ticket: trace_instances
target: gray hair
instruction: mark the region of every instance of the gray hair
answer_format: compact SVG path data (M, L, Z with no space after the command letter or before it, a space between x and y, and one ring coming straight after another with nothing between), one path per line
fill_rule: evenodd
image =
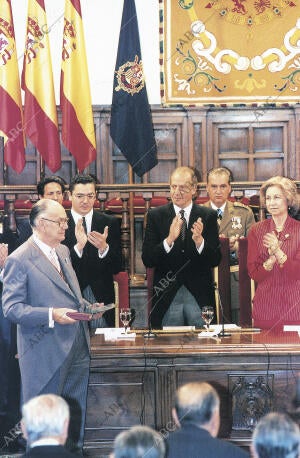
M298 426L288 415L280 413L270 413L260 419L254 431L252 440L253 442L253 447L255 452L259 458L298 458L300 451L300 431Z
M299 208L299 196L298 196L296 183L292 180L286 177L280 176L276 176L269 179L263 183L260 189L260 202L261 206L265 207L266 197L266 193L268 189L272 186L277 186L280 188L287 200L289 211L292 216L296 214Z
M114 458L164 458L165 456L166 449L163 437L158 432L147 426L135 426L121 433L114 439Z
M188 422L200 425L206 425L211 419L215 410L220 408L220 399L218 394L214 388L208 383L204 382L202 383L196 382L194 383L189 383L182 386L177 390L175 403L175 407L178 419L180 423Z
M45 437L56 436L61 436L64 432L65 424L69 419L70 414L67 402L59 396L52 394L45 394L33 398L23 405L22 410L22 419L26 432L29 444L33 443L33 442Z

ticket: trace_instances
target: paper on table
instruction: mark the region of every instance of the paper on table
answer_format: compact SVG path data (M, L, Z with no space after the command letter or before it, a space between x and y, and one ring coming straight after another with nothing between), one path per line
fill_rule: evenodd
M300 325L284 325L283 330L286 331L291 331L298 332L299 334L300 330Z
M242 328L233 323L226 323L228 324L224 324L224 330L241 330ZM210 324L210 329L214 329L212 330L216 329L214 328L219 329L221 327L222 329L222 325L216 325L212 324L211 326Z
M128 339L133 339L136 337L136 333L132 332L127 332L129 333L125 334L125 328L97 328L95 332L95 334L103 334L106 341L107 340Z
M216 337L220 333L222 329L222 325L214 325L209 327L209 330L200 332L198 335L198 337Z

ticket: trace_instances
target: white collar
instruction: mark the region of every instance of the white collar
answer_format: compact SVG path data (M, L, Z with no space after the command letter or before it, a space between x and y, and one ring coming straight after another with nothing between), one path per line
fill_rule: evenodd
M50 246L45 243L39 239L37 233L33 231L33 239L35 243L46 256L49 257L50 255L50 253L53 249L54 248Z
M80 218L81 219L84 216L85 218L87 228L88 232L90 232L92 223L93 211L93 209L89 210L91 211L85 215L82 215L79 214L72 209L71 208L71 213L75 223L75 226Z
M182 210L184 210L184 215L187 222L189 221L189 219L191 211L193 204L193 202L191 202L188 206L183 209L178 206L174 204L173 203L175 214L178 215L178 213Z
M40 439L35 441L30 445L30 449L31 448L39 446L44 446L51 445L51 446L55 445L56 446L61 445L59 441L57 439L53 438L42 438Z
M217 207L212 201L210 202L212 209L217 211L220 208L222 212L223 213L224 213L226 205L227 202L225 202L221 207Z

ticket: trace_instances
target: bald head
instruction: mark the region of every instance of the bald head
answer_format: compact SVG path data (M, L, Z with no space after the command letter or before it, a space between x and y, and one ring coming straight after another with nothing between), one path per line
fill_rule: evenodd
M175 407L178 419L181 425L184 422L191 422L202 427L209 424L215 415L219 416L219 408L220 402L219 397L215 389L209 383L188 383L179 388L176 395L176 402Z
M29 219L35 235L43 242L53 248L59 245L65 237L65 231L68 227L66 213L62 205L57 202L57 201L49 199L42 199L32 206Z

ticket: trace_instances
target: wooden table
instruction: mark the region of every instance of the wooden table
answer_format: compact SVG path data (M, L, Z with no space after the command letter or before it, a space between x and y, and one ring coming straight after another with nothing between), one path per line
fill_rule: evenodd
M293 411L293 401L296 391L296 378L300 368L300 339L297 333L291 332L275 335L270 332L233 332L230 337L216 338L199 338L196 332L180 333L160 333L153 339L145 339L141 332L135 339L129 340L105 341L102 335L94 335L91 340L92 357L91 362L85 437L85 451L87 455L107 456L111 448L114 437L121 431L135 424L146 424L152 426L166 436L175 428L170 414L174 403L174 395L177 387L190 381L209 381L216 387L221 397L221 420L220 437L227 438L243 445L248 445L252 430L258 418L269 410Z

